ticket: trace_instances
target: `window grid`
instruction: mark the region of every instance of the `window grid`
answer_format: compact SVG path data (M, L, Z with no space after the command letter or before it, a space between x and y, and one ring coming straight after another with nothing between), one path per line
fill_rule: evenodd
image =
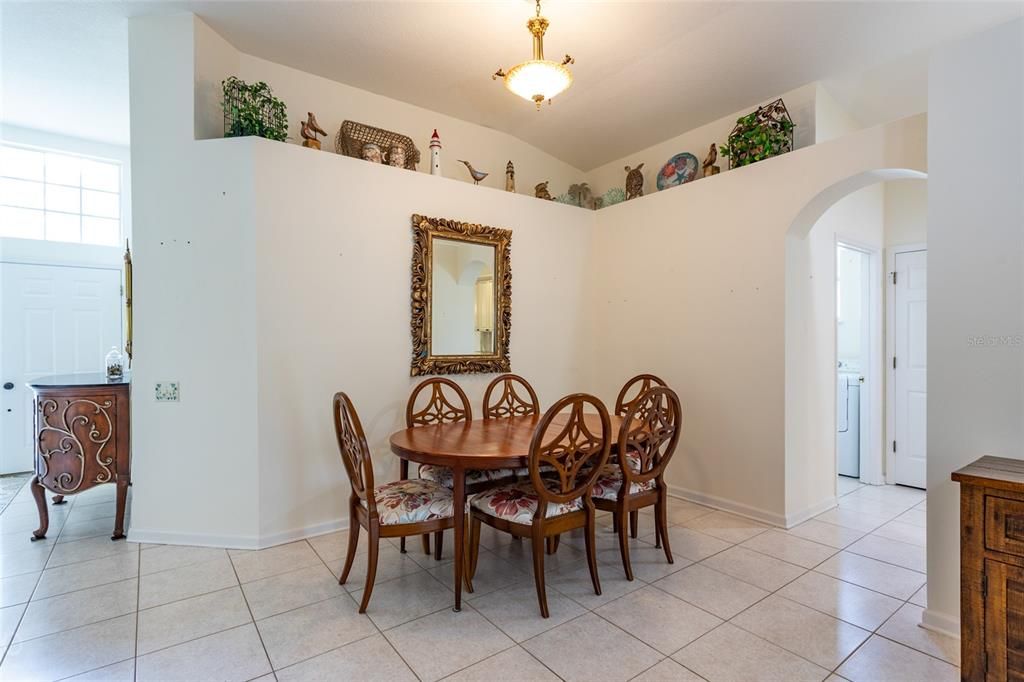
M54 150L15 145L5 143L0 145L0 149L13 149L41 155L43 162L43 171L42 180L15 176L0 172L0 179L30 183L42 186L42 208L28 207L0 201L0 206L22 211L29 211L42 215L42 241L69 241L65 239L50 239L50 230L47 219L47 214L74 216L78 218L78 238L72 243L97 243L94 241L84 242L84 218L117 221L116 235L110 245L119 245L123 228L122 218L121 193L123 183L121 162L96 158ZM53 181L49 179L50 166L47 162L49 155L76 159L79 163L86 161L111 166L116 169L116 191L94 188L83 183L83 173L80 165L77 171L78 183L74 184ZM78 212L48 208L47 194L50 186L78 190ZM116 198L117 218L86 211L84 204L85 192L92 192Z

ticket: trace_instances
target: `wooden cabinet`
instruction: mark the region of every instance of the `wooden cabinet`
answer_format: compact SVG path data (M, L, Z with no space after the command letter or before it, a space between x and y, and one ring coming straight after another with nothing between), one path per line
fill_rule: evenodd
M44 539L48 530L48 512L45 490L55 493L54 504L63 504L65 496L79 493L101 484L116 484L115 520L112 535L113 540L124 538L124 514L128 487L130 483L130 433L129 384L128 379L109 381L101 374L76 374L42 378L29 384L35 395L35 475L30 484L40 518L40 526L33 534L33 539Z
M961 674L963 680L1024 680L1024 461L986 456L952 474L952 479L961 483L961 635L962 655Z

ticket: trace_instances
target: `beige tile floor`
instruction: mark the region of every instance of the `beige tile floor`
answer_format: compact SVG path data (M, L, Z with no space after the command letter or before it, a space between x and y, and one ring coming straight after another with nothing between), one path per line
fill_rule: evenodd
M50 535L44 542L28 542L36 511L22 479L0 478L0 679L5 680L467 680L883 680L939 682L958 678L959 643L917 627L926 602L924 493L910 488L864 486L841 478L839 507L787 532L677 499L670 504L671 536L676 562L670 566L653 546L653 518L642 514L640 539L632 542L635 582L623 579L615 537L602 513L598 539L603 595L593 595L584 559L582 536L568 536L546 567L551 618L538 617L528 544L485 531L475 593L467 596L462 613L453 613L451 541L440 563L416 550L401 555L396 543L384 542L377 583L367 616L357 614L365 566L361 555L347 586L337 585L347 534L335 533L256 552L109 541L113 486L88 491L53 509Z

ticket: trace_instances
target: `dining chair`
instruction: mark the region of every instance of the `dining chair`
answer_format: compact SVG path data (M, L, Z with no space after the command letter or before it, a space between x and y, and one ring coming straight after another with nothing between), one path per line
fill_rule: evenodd
M468 576L471 582L477 568L482 523L515 536L531 539L535 583L542 617L549 617L544 574L545 539L579 528L585 529L587 561L595 593L601 595L596 556L595 531L595 508L590 492L608 459L611 434L610 420L604 404L593 395L573 394L560 399L541 418L530 443L529 456L530 481L513 483L492 488L474 496L469 504L471 519ZM588 406L597 413L589 421L583 411ZM542 475L541 468L544 464L553 468L553 474Z
M522 377L515 374L508 373L496 377L486 388L483 400L484 420L536 415L540 413L540 405L536 393L531 385ZM513 470L500 470L510 478L514 477L521 480L529 476L529 467L521 467ZM500 385L501 393L492 403L492 398Z
M654 386L666 387L667 383L656 375L646 373L634 376L624 384L616 399L615 412L617 416L624 416L632 404L642 396L644 392ZM633 539L638 538L639 513L630 513L630 534ZM613 447L611 461L616 462L618 456L617 449ZM619 523L618 517L616 517L615 524ZM614 530L618 530L617 524Z
M462 388L452 380L441 377L433 377L422 382L413 389L406 407L406 427L410 428L472 421L472 408L469 400ZM479 492L496 480L507 479L515 476L512 469L495 470L466 470L466 490L470 493ZM453 471L448 467L422 463L418 469L418 478L432 481L450 490L454 487ZM436 532L434 536L434 558L440 561L443 551L443 532ZM408 460L402 459L400 465L401 479L408 479ZM422 541L424 553L430 554L429 536L424 536ZM400 541L400 552L406 553L405 538ZM421 396L426 396L425 403Z
M498 419L503 418L534 415L540 413L540 405L536 393L531 385L522 377L515 374L508 373L500 375L490 382L485 391L483 401L484 419ZM501 393L492 403L492 398L500 385Z
M339 584L344 584L348 578L356 553L361 527L367 530L369 543L365 586L358 613L365 613L372 593L377 567L380 538L399 537L435 532L439 533L454 526L454 501L451 491L434 482L425 480L402 480L375 486L372 458L359 417L349 397L344 392L337 392L332 400L336 435L341 456L351 487L349 506L349 527L347 552L343 569L339 578Z
M617 523L620 550L624 571L628 580L634 579L629 556L629 541L625 532L627 516L649 506L655 506L656 547L663 547L668 563L674 563L667 530L667 485L664 480L664 472L677 446L681 433L681 406L677 394L670 388L658 386L648 389L634 400L625 414L618 433L617 445L620 456L617 462L606 464L594 484L591 494L595 508L613 513Z

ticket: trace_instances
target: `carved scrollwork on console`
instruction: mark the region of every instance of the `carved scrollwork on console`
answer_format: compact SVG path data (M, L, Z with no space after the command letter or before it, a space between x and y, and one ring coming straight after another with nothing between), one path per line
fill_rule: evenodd
M37 462L37 473L41 481L51 490L61 493L72 493L77 491L87 479L90 484L109 483L114 475L111 469L115 457L104 452L114 433L114 424L111 414L113 399L70 399L66 400L47 398L38 401Z

